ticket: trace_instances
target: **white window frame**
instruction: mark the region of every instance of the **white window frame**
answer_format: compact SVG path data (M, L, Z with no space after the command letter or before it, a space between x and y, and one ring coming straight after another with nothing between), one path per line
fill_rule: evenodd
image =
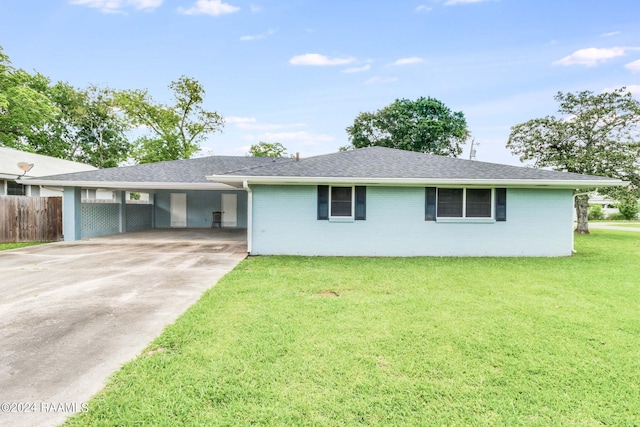
M328 215L329 220L355 220L355 186L343 185L337 185L335 186L329 186ZM334 187L339 188L351 188L351 212L349 216L336 216L332 215L332 190Z
M450 217L438 216L438 209L439 201L440 189L461 189L461 187L436 187L436 220L465 220L469 219L474 220L495 220L495 188L485 188L487 187L479 188L468 188L472 190L476 189L481 190L491 190L491 215L488 217L470 217L466 216L467 198L467 187L462 187L463 192L462 201L462 216L458 217Z

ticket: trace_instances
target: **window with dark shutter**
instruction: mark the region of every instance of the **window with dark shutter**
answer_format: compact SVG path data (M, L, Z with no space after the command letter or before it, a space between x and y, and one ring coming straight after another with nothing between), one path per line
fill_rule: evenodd
M425 221L436 221L436 187L426 187L425 190L426 191L425 198Z
M463 215L463 200L464 190L460 188L439 188L437 192L437 217L453 218L462 217Z
M425 187L425 220L430 221L435 221L441 218L444 222L449 219L454 222L456 218L475 220L494 219L496 221L506 221L506 188L500 188L493 189L489 188L447 188Z
M355 186L355 220L366 220L366 186Z
M470 218L490 218L492 209L492 200L491 189L466 189L466 210L465 217Z
M507 191L506 188L495 188L495 221L506 221L506 195Z
M329 186L323 185L319 185L318 188L317 216L317 220L328 220L329 214Z
M336 187L332 186L330 189L330 217L352 217L353 213L352 209L353 203L353 187Z

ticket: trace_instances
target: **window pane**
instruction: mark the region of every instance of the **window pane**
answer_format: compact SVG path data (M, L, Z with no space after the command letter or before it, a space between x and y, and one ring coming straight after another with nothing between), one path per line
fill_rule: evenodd
M437 212L437 217L462 217L463 195L463 189L438 189Z
M467 189L466 196L466 217L477 218L491 217L491 189Z
M352 187L331 187L331 216L343 216L348 217L352 216Z
M7 181L7 194L10 195L17 195L22 196L26 195L26 188L24 185L17 183L13 181Z

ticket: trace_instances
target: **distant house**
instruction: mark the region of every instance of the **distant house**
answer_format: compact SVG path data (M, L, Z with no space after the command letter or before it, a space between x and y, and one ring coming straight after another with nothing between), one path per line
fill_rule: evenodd
M147 228L199 228L212 226L212 212L222 212L221 226L247 229L248 252L253 255L293 254L298 255L377 256L566 256L571 254L573 239L573 194L576 189L624 185L620 180L591 176L496 164L376 147L371 147L301 159L216 156L75 173L31 179L32 184L64 187L64 209L65 239L70 240ZM82 203L81 188L111 188L118 194L118 202L111 205ZM145 191L150 194L149 205L126 205L125 191Z
M45 196L62 196L62 187L56 187L33 185L25 183L25 178L84 171L93 171L98 170L94 166L33 153L25 152L6 147L0 147L0 195Z

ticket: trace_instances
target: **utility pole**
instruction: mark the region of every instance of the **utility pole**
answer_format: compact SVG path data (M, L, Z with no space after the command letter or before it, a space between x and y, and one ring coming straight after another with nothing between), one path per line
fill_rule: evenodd
M471 144L470 152L469 157L470 160L475 160L476 158L476 150L473 145L478 146L481 144L477 143L476 145L475 140L475 138L473 138Z

